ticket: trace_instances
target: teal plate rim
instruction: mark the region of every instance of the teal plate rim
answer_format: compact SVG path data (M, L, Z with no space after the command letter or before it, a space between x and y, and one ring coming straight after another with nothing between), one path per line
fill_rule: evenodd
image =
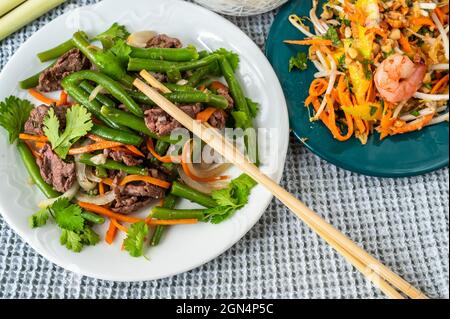
M305 47L284 45L282 41L286 39L299 39L303 38L302 34L289 23L287 19L290 14L294 13L300 16L306 16L311 8L311 0L291 0L281 8L272 25L266 42L265 53L271 63L281 82L287 102L289 112L291 129L295 137L311 151L322 159L346 170L370 176L395 178L421 175L449 166L449 124L443 123L425 128L420 131L402 135L392 136L380 142L378 133L372 134L366 145L362 145L356 138L343 142L336 141L322 123L309 123L308 109L304 107L303 102L307 96L307 92L315 70L313 65L309 63L308 70L303 72L295 71L288 73L288 62L290 57L300 51L307 52Z

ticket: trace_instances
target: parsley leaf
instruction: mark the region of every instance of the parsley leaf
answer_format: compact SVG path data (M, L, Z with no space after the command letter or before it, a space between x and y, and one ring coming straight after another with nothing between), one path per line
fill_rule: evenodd
M23 100L18 98L14 96L10 96L0 103L0 125L8 132L9 136L9 141L11 144L17 139L19 135L23 130L25 122L26 122L33 107L32 103L27 100Z
M126 40L130 34L127 30L125 26L114 23L109 29L95 37L94 40L98 40L101 42L104 49L110 49L114 44L117 40L121 39Z
M132 53L132 49L124 40L120 39L119 39L110 50L119 60L121 64L126 65L127 65L130 58L130 54Z
M54 214L57 223L59 227L66 230L75 231L82 231L84 228L84 219L81 214L82 214L82 210L80 206L74 204L70 204L70 205L62 209L55 209L55 205L51 208Z
M70 148L77 140L88 133L91 129L93 124L91 118L91 114L83 107L79 105L74 105L66 112L66 127L64 132L60 136L59 127L59 121L53 110L50 110L44 120L44 132L51 144L54 151L58 154L60 158L65 159Z
M259 111L259 103L255 102L248 98L247 97L247 102L251 116L254 118L256 117Z
M67 249L71 250L75 252L79 252L82 250L83 246L82 240L80 235L75 232L68 230L63 229L60 237L60 241L61 245L65 245Z
M223 48L219 48L221 49L215 51L214 53L219 54L225 57L228 61L233 69L233 71L236 71L239 65L240 59L239 55L231 51L227 50Z
M128 230L127 237L124 241L124 247L129 253L133 257L138 257L143 256L143 247L145 238L149 231L148 225L143 222L139 222L131 225Z
M232 216L235 212L243 207L247 204L251 189L255 187L258 184L246 174L242 174L241 176L231 181L230 185L225 189L214 191L211 196L215 199L219 206L207 210L205 216L205 220L215 224L221 223Z
M100 241L99 235L89 227L85 227L80 233L80 236L83 244L86 245L94 246L95 245Z
M334 46L339 46L341 43L337 30L334 27L330 26L327 31L322 37L322 38L327 40L331 40Z
M29 224L30 228L36 228L41 227L45 225L49 217L49 215L47 209L43 209L41 210L29 217Z
M289 72L290 72L295 68L299 69L299 70L303 71L307 69L307 57L306 53L302 52L299 52L296 56L292 56L289 61Z

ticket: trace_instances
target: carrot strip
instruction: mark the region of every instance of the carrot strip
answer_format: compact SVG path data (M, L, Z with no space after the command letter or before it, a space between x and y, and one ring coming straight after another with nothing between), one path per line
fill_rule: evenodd
M28 91L30 95L34 97L34 98L47 105L56 104L59 102L55 100L47 97L42 94L38 91L34 89L29 89Z
M152 184L163 188L168 189L171 187L171 183L170 183L166 181L149 176L135 175L128 175L121 181L120 186L123 186L131 182L141 181L144 182Z
M128 229L124 226L119 223L116 219L111 219L111 221L114 225L116 228L125 233L129 232L128 231Z
M431 95L432 94L438 93L441 88L448 82L449 78L449 74L447 74L447 75L441 78L433 87L431 91Z
M109 178L104 178L103 180L102 178L102 183L111 187L113 184L113 179Z
M332 41L331 40L321 39L306 39L304 40L286 40L283 42L288 44L305 45L315 45L313 44L320 45L330 46L332 45Z
M99 185L99 193L100 195L104 195L105 193L104 183L102 182L100 182Z
M115 147L123 145L121 144L123 143L105 141L107 142L100 142L82 147L77 148L73 148L69 150L69 155L75 155L79 154L90 153L94 151L112 148Z
M19 133L19 139L24 140L39 142L48 142L48 138L45 136L30 135L30 134L21 133L20 135Z
M399 42L401 46L402 50L408 53L413 53L413 50L408 40L409 39L402 34L401 32Z
M57 106L61 106L69 104L68 103L68 95L64 90L62 91L61 91L60 95L60 99L57 103Z
M112 244L117 233L117 228L113 222L116 219L111 219L110 222L109 227L106 234L105 239L106 242L110 245Z
M410 20L410 22L414 25L419 25L417 26L427 25L425 26L435 27L435 25L431 18L427 17L426 17L420 16L422 17L415 17Z
M191 224L196 224L198 223L198 219L187 219L167 220L161 220L151 219L147 219L146 222L149 225L167 225L165 226L172 225Z
M382 140L388 136L389 134L389 130L395 120L396 119L391 119L393 114L391 105L385 101L385 105L380 123L380 127L379 131L380 135L380 140Z
M434 11L440 22L444 25L445 23L445 15L439 7L436 7L434 10Z
M114 212L104 207L84 202L78 202L78 205L83 208L89 211L91 211L104 216L115 219L119 221L130 223L134 223L143 221L142 219L117 213Z
M110 148L113 149L117 147L124 146L131 154L136 156L145 157L145 156L138 148L133 145L124 144L119 142L114 142L106 140L100 137L93 134L88 134L87 137L92 140L99 143L107 142L116 143L117 145L113 147ZM126 151L121 149L116 149L114 150L121 151Z
M130 151L132 153L137 156L141 157L145 157L145 155L138 149L134 145L130 145L124 144L124 147Z
M335 138L340 141L345 141L349 139L353 134L354 130L353 121L353 119L351 115L344 112L346 117L348 129L347 133L344 137L340 131L336 124L336 121L334 107L333 103L330 97L328 95L326 98L327 100L329 124L329 127L334 137Z
M435 114L431 114L424 116L421 120L414 123L409 123L399 127L395 127L392 129L393 133L391 135L401 134L410 132L418 130L420 130L433 119L434 115Z
M197 114L197 115L196 119L201 122L203 123L208 122L209 118L217 111L217 109L213 107L208 107L203 111Z
M25 141L25 143L32 153L32 155L36 158L41 158L42 156L41 154L37 152L35 147L31 142L27 141Z
M35 146L40 149L44 147L46 143L42 142L37 142L36 141Z
M217 91L217 90L221 89L228 90L228 87L226 86L222 83L218 81L213 81L210 86L210 88Z
M326 90L328 85L328 81L324 79L319 78L314 80L313 80L310 86L309 93L309 95L313 96L317 96L315 97L322 95Z
M169 156L171 155L161 156L155 151L154 147L153 142L150 138L147 141L147 148L152 155L159 161L163 163L172 163L178 161L179 161L179 157L173 156L175 157Z

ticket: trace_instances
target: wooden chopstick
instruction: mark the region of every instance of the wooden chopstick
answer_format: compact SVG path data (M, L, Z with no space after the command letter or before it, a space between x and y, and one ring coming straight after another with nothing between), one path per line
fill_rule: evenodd
M366 276L376 286L388 296L392 298L399 298L403 297L396 289L411 298L428 298L423 294L361 248L292 195L263 173L242 154L227 140L216 130L207 125L194 120L163 96L155 89L149 86L139 79L135 79L134 85L142 92L156 103L162 109L218 152L225 158L266 188L330 245ZM148 72L142 70L141 75L146 76Z

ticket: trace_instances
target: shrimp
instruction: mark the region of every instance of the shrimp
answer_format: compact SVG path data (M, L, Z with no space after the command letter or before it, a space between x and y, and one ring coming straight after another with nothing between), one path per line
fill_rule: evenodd
M378 91L383 98L389 102L396 103L406 100L412 97L421 86L427 69L424 64L416 64L410 60L407 56L400 54L396 54L389 57L379 65L375 73L374 81Z

